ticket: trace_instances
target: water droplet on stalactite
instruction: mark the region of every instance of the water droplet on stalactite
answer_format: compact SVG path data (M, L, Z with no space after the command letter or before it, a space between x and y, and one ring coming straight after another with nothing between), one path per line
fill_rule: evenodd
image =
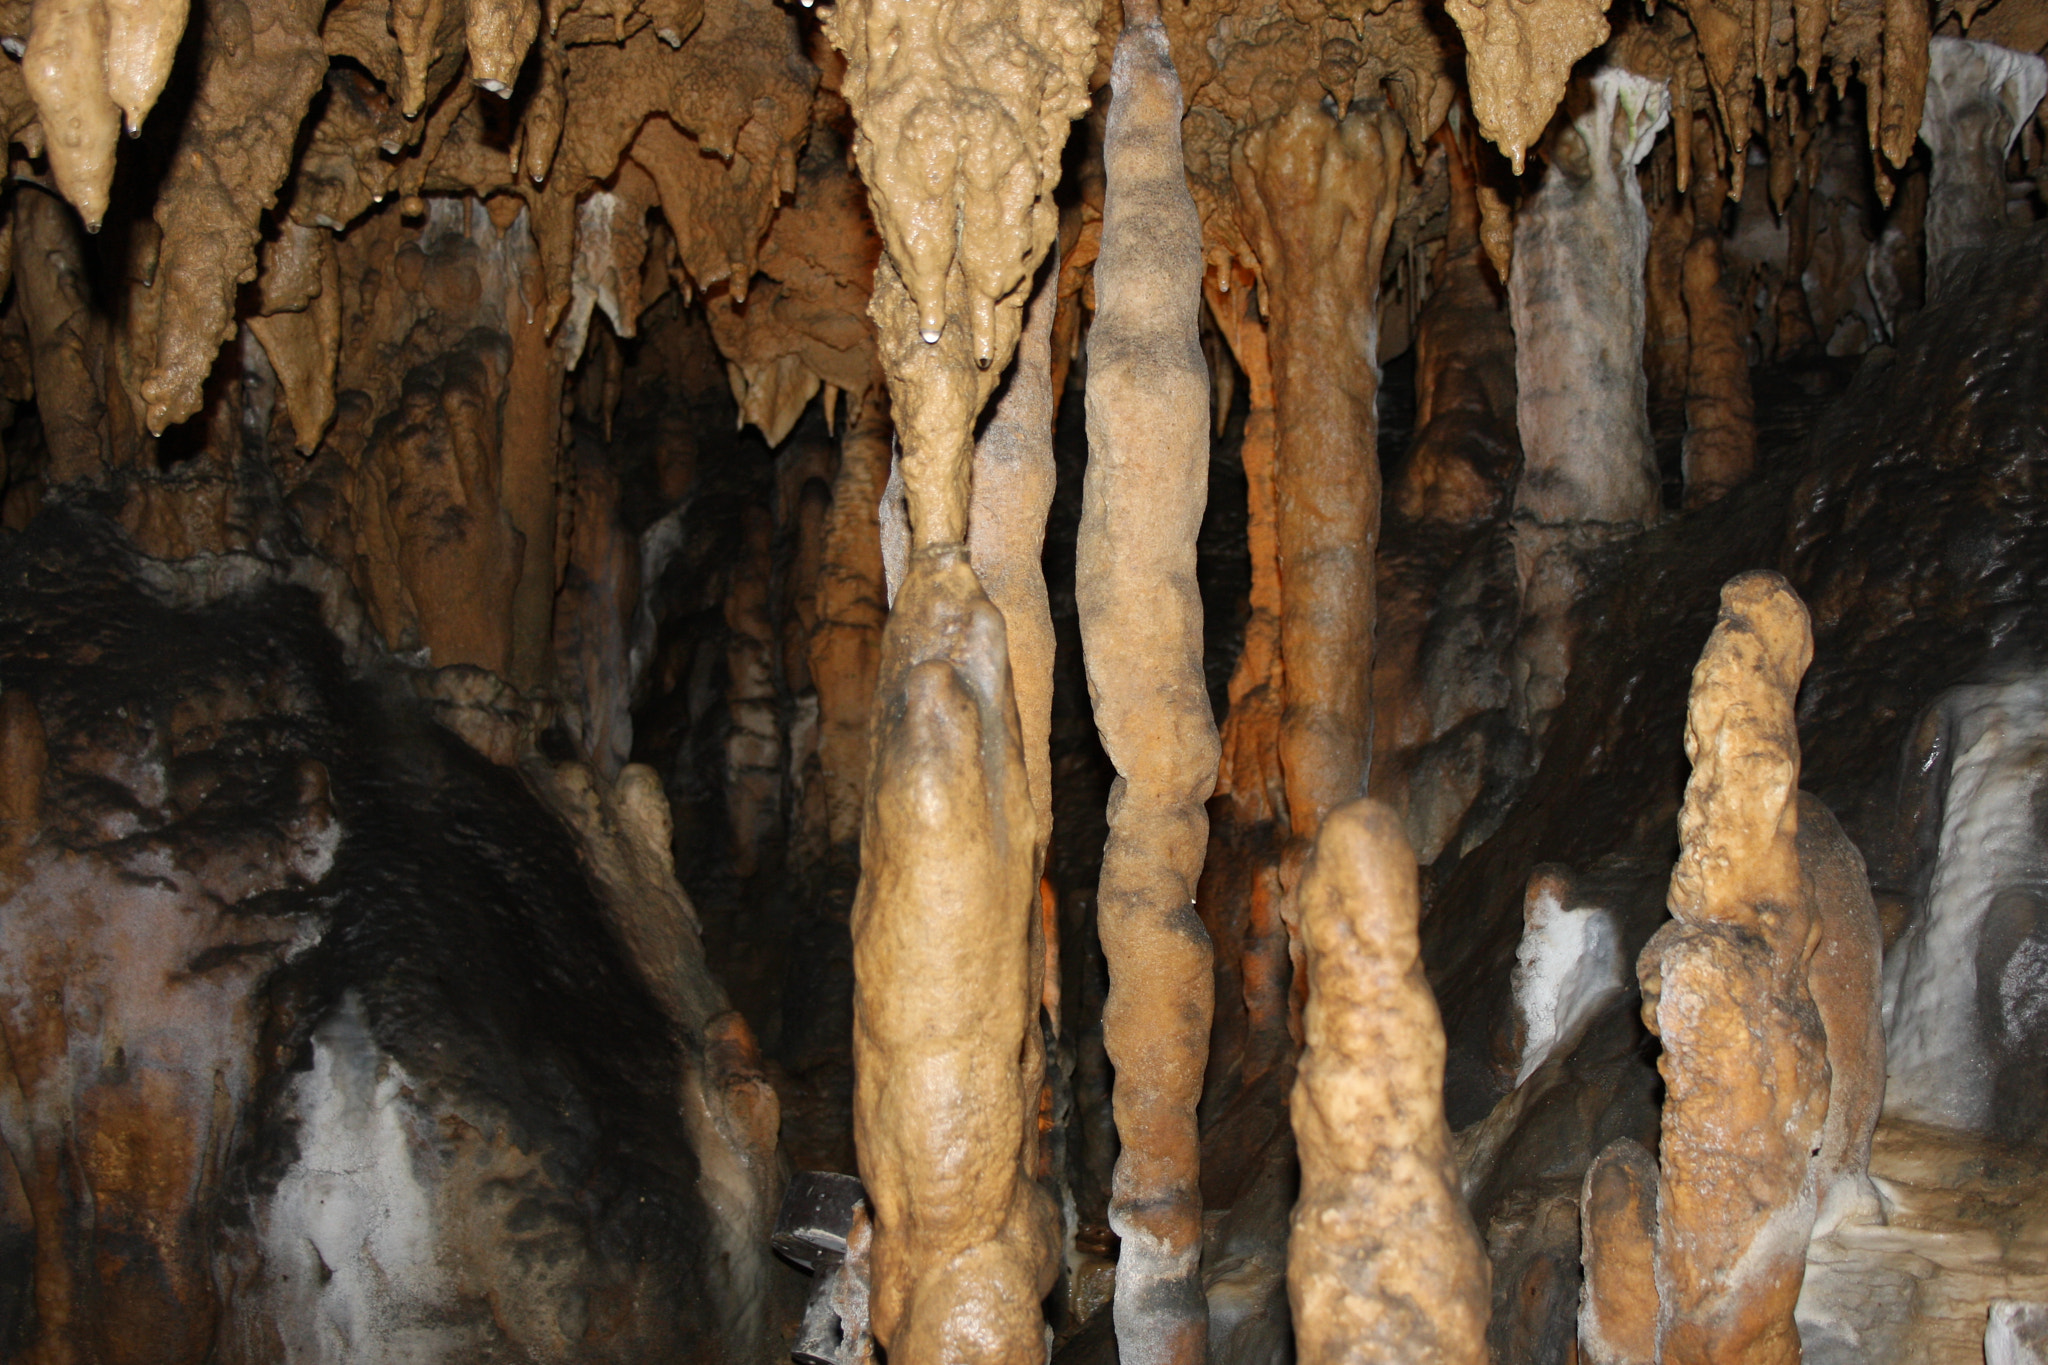
M657 29L657 35L663 43L673 49L681 48L682 38L679 32L672 28Z
M17 36L9 35L0 38L0 50L4 50L7 55L17 60L21 60L25 53L25 41Z
M496 96L503 98L509 96L510 88L506 83L493 79L485 79L477 82L483 89Z
M938 330L928 328L920 331L921 338L928 344L935 344L940 340L941 332Z

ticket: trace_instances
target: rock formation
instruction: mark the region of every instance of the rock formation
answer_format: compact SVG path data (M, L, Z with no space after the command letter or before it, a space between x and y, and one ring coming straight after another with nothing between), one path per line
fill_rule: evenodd
M1830 1105L1827 1042L1806 974L1821 928L1797 852L1799 753L1792 706L1813 649L1805 608L1776 575L1753 573L1734 578L1723 590L1721 616L1694 672L1685 746L1693 767L1680 820L1681 855L1672 875L1669 904L1674 920L1647 945L1640 962L1645 1019L1664 1043L1659 1069L1665 1079L1657 1216L1658 1358L1665 1361L1798 1360L1799 1340L1793 1317L1815 1205L1814 1170Z
M2048 65L2040 57L1987 43L1937 36L1929 42L1929 69L1921 134L1931 153L1926 225L1926 269L1934 288L1940 288L1946 262L1954 253L1983 243L2007 222L2004 163L2025 124L2048 91Z
M1104 1043L1116 1072L1115 1111L1121 1145L1109 1215L1121 1242L1115 1306L1120 1359L1188 1363L1204 1359L1206 1311L1199 1287L1201 1218L1197 1115L1213 1005L1209 942L1193 908L1209 828L1204 805L1214 788L1219 744L1201 673L1202 604L1195 576L1195 543L1207 490L1208 387L1196 326L1201 307L1199 222L1181 169L1179 88L1161 26L1133 5L1117 48L1104 150L1105 189L1088 396L1089 463L1076 551L1076 593L1091 696L1104 750L1116 767L1097 909L1110 986L1103 1017Z
M1483 1252L1462 1202L1441 1109L1442 1030L1417 954L1414 862L1393 813L1368 801L1335 810L1324 823L1298 892L1309 975L1306 1043L1291 1106L1303 1171L1289 1247L1288 1286L1300 1358L1310 1362L1373 1361L1477 1362L1484 1359L1488 1278Z

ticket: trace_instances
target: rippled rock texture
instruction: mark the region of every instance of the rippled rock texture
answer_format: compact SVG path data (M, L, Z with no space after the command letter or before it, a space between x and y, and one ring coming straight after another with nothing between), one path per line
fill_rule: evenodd
M706 1176L744 1142L686 1122L688 1095L727 1117L743 1112L752 1045L743 1024L703 1014L706 985L658 979L664 956L632 931L618 885L516 771L493 765L435 722L399 677L354 669L370 656L327 631L314 593L247 556L166 565L138 558L91 520L53 513L0 549L0 736L7 822L0 942L6 1180L0 1187L0 1337L10 1358L34 1361L434 1361L517 1355L567 1360L724 1359L760 1326L734 1317ZM670 920L669 972L696 955L693 924Z

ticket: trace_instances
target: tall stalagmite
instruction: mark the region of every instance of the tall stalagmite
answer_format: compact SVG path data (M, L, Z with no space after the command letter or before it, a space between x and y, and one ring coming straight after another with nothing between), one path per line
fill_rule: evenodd
M1116 50L1105 149L1106 193L1086 396L1090 451L1077 549L1077 596L1091 696L1103 746L1117 768L1097 906L1110 979L1103 1038L1116 1074L1114 1110L1121 1143L1109 1219L1122 1240L1114 1312L1121 1358L1127 1362L1199 1362L1205 1357L1206 1307L1199 1279L1202 1223L1197 1115L1213 1007L1210 943L1194 909L1219 750L1202 671L1202 605L1196 577L1196 541L1207 493L1208 377L1197 329L1202 302L1200 225L1182 166L1180 89L1157 13L1126 5L1126 28Z
M1361 801L1339 808L1325 820L1298 892L1308 971L1307 1042L1291 1103L1301 1162L1301 1183L1288 1252L1288 1287L1299 1360L1308 1365L1475 1365L1487 1359L1485 1332L1490 1300L1488 1263L1461 1192L1442 1106L1445 1043L1441 1021L1419 957L1417 869L1397 815L1376 802Z
M1660 1358L1669 1365L1789 1365L1801 1357L1794 1317L1815 1209L1813 1163L1822 1146L1830 1077L1822 1020L1807 983L1808 965L1821 931L1797 851L1800 755L1793 706L1813 648L1806 609L1780 576L1754 570L1730 580L1722 591L1720 616L1693 675L1684 746L1693 765L1679 822L1681 849L1666 901L1674 918L1653 937L1640 958L1645 1020L1663 1039L1659 1069L1666 1082L1661 1134L1657 1264Z

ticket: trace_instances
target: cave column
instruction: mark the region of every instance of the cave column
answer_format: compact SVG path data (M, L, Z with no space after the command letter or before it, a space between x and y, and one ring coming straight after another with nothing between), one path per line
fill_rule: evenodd
M1990 43L1938 36L1929 41L1929 67L1920 135L1932 152L1926 216L1926 263L1930 297L1941 289L1947 263L1957 251L1987 242L2007 221L2004 165L2015 140L2048 89L2048 64L2039 56L2017 52Z
M1038 1108L1046 1074L1039 1021L1041 972L1037 862L1043 842L1027 766L1007 624L969 562L975 423L1015 353L1032 282L1057 230L1052 197L1069 122L1086 108L1097 8L1080 0L991 14L919 0L844 0L826 18L828 37L848 58L842 88L856 122L855 154L884 247L870 303L895 426L908 543L903 575L882 640L861 843L861 879L854 906L854 1140L873 1219L872 1331L897 1365L1042 1361L1046 1346L1040 1303L1055 1281L1058 1247L1055 1205L1038 1181ZM1043 528L1003 526L1001 541L1023 544ZM1022 497L993 515L1024 516Z
M1278 750L1293 835L1309 839L1330 809L1363 793L1370 746L1370 688L1380 493L1377 457L1378 309L1382 258L1394 217L1405 136L1391 112L1354 109L1338 119L1318 105L1303 105L1242 137L1233 150L1233 173L1259 263L1267 305L1276 423L1275 525L1280 581L1279 647L1287 681Z
M1516 344L1517 414L1524 461L1514 505L1517 570L1522 596L1522 622L1512 664L1519 721L1539 740L1561 698L1569 664L1568 614L1584 587L1583 556L1594 545L1652 524L1659 511L1659 482L1649 424L1644 366L1645 270L1650 224L1634 171L1669 116L1666 85L1611 66L1593 75L1583 110L1554 129L1543 145L1545 175L1516 218L1510 297Z
M1199 336L1202 260L1199 220L1186 181L1180 136L1181 93L1157 11L1133 4L1116 51L1104 155L1106 186L1087 392L1089 457L1077 549L1077 598L1091 697L1105 750L1116 767L1098 901L1099 931L1110 975L1103 1039L1116 1073L1113 1105L1121 1146L1108 1214L1121 1242L1114 1310L1120 1357L1131 1365L1198 1363L1206 1357L1207 1310L1200 1279L1202 1215L1197 1118L1213 1010L1212 949L1193 905L1209 830L1205 804L1215 785L1218 742L1202 672L1202 608L1196 574L1196 539L1206 501L1210 385Z

